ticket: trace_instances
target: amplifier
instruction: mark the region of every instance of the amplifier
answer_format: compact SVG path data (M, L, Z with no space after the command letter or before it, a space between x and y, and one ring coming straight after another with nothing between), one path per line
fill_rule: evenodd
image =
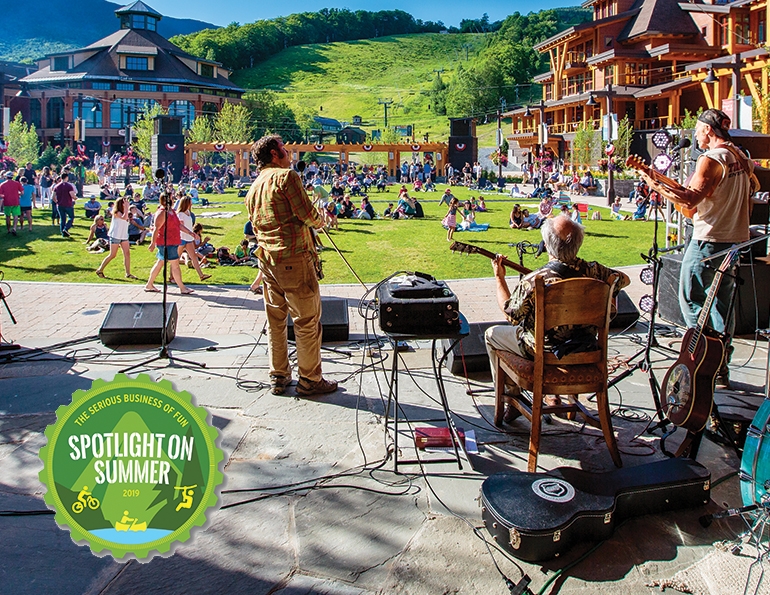
M99 332L99 337L102 343L107 346L128 345L160 345L162 341L163 317L162 303L112 303L109 309ZM177 303L166 303L166 343L170 342L175 338L178 316Z
M460 329L459 300L444 282L423 273L415 273L400 277L396 277L379 285L377 289L380 327L384 332L417 336L439 333Z
M322 335L322 342L331 342L348 341L349 337L349 320L347 303L347 299L332 297L322 297L322 311L321 315ZM288 340L295 341L294 326L294 322L289 314L287 326Z

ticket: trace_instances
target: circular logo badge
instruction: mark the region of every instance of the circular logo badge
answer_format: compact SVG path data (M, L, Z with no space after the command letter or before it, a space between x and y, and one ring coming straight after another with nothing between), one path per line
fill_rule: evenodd
M217 445L218 431L208 423L208 413L204 408L195 406L189 393L175 391L169 381L154 381L146 374L134 379L118 374L113 381L94 380L90 390L74 392L71 404L57 408L57 421L46 429L47 444L39 452L44 466L38 477L48 487L44 501L56 512L55 519L60 528L68 528L75 543L87 542L96 555L110 554L117 559L131 558L146 561L159 554L169 555L177 545L190 539L192 528L205 526L209 511L217 506L222 480L223 453Z
M563 503L571 501L575 495L575 491L572 485L563 480L554 478L545 478L536 480L532 484L532 489L535 494L543 499L553 502Z

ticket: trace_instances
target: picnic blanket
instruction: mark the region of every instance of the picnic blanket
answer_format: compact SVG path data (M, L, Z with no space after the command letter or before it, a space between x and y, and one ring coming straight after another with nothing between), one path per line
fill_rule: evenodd
M205 212L197 212L195 217L204 218L218 218L229 219L241 215L241 213L237 211L235 212Z
M467 231L473 232L477 232L488 231L490 224L488 223L483 223L481 224L474 222L466 230L459 226L456 228L456 232Z

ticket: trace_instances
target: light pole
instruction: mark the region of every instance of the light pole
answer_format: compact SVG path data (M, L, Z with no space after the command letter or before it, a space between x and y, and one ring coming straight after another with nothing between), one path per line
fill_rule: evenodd
M607 106L607 122L608 120L607 131L608 149L606 152L608 160L607 203L608 207L613 205L616 197L614 182L614 173L612 165L612 155L614 151L613 138L613 123L612 102L613 94L612 83L608 83L606 92ZM590 107L594 107L598 105L594 98L593 93L590 93L589 98L585 105Z
M540 161L540 168L539 179L541 187L545 187L544 172L544 165L543 165L545 146L547 143L547 133L545 125L545 101L541 98L538 106L540 114L540 119L538 131L538 141Z

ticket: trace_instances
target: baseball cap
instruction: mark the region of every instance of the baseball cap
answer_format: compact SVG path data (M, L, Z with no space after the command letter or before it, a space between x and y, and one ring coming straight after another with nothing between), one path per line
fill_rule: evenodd
M728 141L733 141L728 131L732 120L722 111L717 109L707 109L698 116L698 121L702 122L709 125L716 136Z
M10 171L11 170L5 172L5 177L8 178L12 178L14 174L12 173L14 172Z

